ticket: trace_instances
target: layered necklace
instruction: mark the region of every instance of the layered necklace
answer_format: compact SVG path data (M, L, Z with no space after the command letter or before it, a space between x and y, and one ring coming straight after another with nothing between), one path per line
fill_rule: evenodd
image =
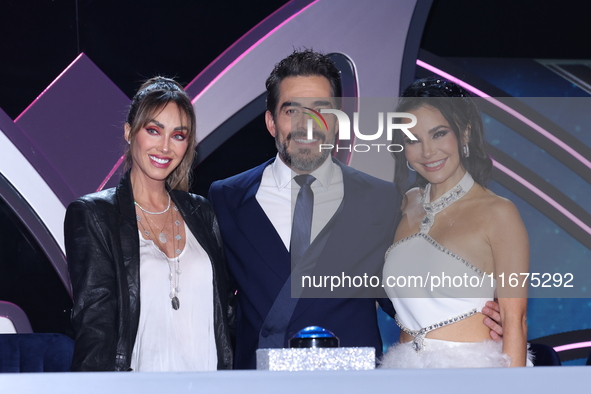
M149 214L156 215L160 215L165 213L168 212L171 206L171 198L169 193L167 193L168 198L168 202L167 207L166 209L160 212L152 212L145 209L136 201L134 201L134 204L144 212Z
M180 234L180 227L181 223L179 217L178 207L174 204L171 211L171 197L168 193L168 206L164 211L158 212L151 212L145 209L136 201L135 204L141 210L150 231L145 227L141 217L136 214L136 218L144 234L165 254L163 245L169 241L164 230L167 218L161 228L146 214L155 215L160 215L168 212L171 220L173 232L175 232L174 239L176 242L174 252L174 258L172 262L167 257L167 263L169 267L169 272L170 290L169 297L171 301L172 308L177 311L180 307L180 302L178 296L180 292L180 276L182 272L180 268L180 256L181 252L180 245L182 238ZM155 233L154 232L150 222L159 230L158 240L161 245L158 245L151 235Z

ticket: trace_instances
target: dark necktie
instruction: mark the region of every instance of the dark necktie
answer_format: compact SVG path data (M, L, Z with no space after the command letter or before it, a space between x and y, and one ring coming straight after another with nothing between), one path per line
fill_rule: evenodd
M291 249L292 265L298 263L310 244L313 208L314 204L314 195L310 185L317 179L309 174L304 175L298 175L293 178L300 185L300 189L298 193L294 210L293 222L291 238Z

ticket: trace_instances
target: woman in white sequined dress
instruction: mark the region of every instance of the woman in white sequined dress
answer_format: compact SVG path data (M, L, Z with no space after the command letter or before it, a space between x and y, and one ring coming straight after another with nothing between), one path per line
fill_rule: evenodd
M512 273L529 272L529 249L527 232L516 208L511 202L484 188L492 169L492 163L486 152L481 117L471 97L458 85L441 79L431 78L417 81L403 92L397 110L415 115L418 123L409 129L416 141L400 132L393 142L404 144L404 153L395 154L397 185L407 185L409 170L416 174L416 181L406 193L402 208L403 216L395 235L394 243L387 253L384 269L384 284L397 312L396 320L401 329L400 342L392 347L382 360L382 366L387 368L524 366L531 365L527 351L527 327L526 322L527 288L507 288L507 278ZM502 341L496 342L490 339L489 330L482 322L485 317L481 312L483 306L498 296L504 335ZM497 280L504 273L506 287L497 286Z

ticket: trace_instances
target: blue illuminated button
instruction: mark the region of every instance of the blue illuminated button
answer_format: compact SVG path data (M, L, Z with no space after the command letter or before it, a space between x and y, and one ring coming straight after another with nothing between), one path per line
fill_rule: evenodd
M339 347L339 339L330 331L321 327L315 326L309 326L299 331L289 340L289 348L306 348L329 347Z

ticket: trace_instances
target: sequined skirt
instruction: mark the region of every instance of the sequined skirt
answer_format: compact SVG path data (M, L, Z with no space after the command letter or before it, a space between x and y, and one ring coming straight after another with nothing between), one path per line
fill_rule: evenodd
M477 342L455 342L424 338L424 350L417 352L412 348L412 342L394 344L383 357L380 361L380 368L475 368L508 367L510 363L510 357L502 352L502 342L496 342L492 340ZM532 366L532 356L528 354L527 366Z

